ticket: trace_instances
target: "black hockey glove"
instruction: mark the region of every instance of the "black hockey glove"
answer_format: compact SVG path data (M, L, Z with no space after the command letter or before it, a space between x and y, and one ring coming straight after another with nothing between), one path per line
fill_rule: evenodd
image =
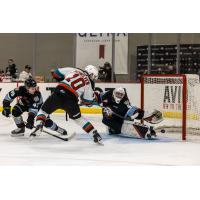
M28 115L27 123L26 124L26 128L31 129L34 127L34 122L35 114L30 112Z
M34 123L30 122L27 122L26 124L26 128L31 129L34 127Z
M5 117L9 117L11 113L11 107L9 106L7 107L3 107L3 109L2 113Z

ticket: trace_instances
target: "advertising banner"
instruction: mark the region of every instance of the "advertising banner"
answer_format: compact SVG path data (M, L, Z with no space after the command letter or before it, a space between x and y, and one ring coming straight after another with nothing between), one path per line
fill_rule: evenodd
M78 35L77 33L76 46L76 67L82 68L82 69L86 66L90 64L94 65L98 67L103 66L105 62L109 62L112 66L112 34L110 33L79 33ZM128 74L128 34L124 33L115 33L115 74Z

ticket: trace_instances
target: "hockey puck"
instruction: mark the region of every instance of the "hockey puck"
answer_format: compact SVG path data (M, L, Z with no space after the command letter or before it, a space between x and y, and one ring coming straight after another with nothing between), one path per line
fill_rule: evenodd
M161 133L165 133L165 130L163 129L161 129Z

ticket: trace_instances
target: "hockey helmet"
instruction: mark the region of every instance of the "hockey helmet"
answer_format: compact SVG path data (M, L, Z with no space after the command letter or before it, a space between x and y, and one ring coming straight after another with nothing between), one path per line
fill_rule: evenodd
M97 80L98 78L98 71L97 67L96 67L92 65L89 65L85 67L85 71L88 73L91 80Z
M115 101L115 102L119 104L122 99L123 99L125 95L125 91L124 88L120 87L116 88L113 90L113 97Z
M26 82L24 83L27 88L34 87L38 86L37 85L36 81L34 79L30 78L24 81Z

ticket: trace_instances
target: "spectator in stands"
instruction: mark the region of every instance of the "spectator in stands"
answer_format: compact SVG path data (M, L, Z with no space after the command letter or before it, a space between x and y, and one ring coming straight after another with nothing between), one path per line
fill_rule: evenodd
M173 65L169 65L167 70L167 74L176 74L176 70L174 66Z
M19 76L19 81L20 81L24 82L27 78L28 79L32 77L32 75L30 71L31 71L31 67L28 65L26 65L24 69L25 70L21 72Z
M2 82L4 78L5 75L3 70L0 70L0 82Z
M6 67L6 74L7 76L11 76L12 79L16 79L17 77L17 69L16 64L15 64L13 59L9 59L8 62L8 67Z
M159 67L157 71L157 74L165 74L165 69L163 67Z
M100 75L99 79L102 81L107 82L111 82L112 72L112 68L110 63L109 62L105 62L103 67L100 67L99 74Z

